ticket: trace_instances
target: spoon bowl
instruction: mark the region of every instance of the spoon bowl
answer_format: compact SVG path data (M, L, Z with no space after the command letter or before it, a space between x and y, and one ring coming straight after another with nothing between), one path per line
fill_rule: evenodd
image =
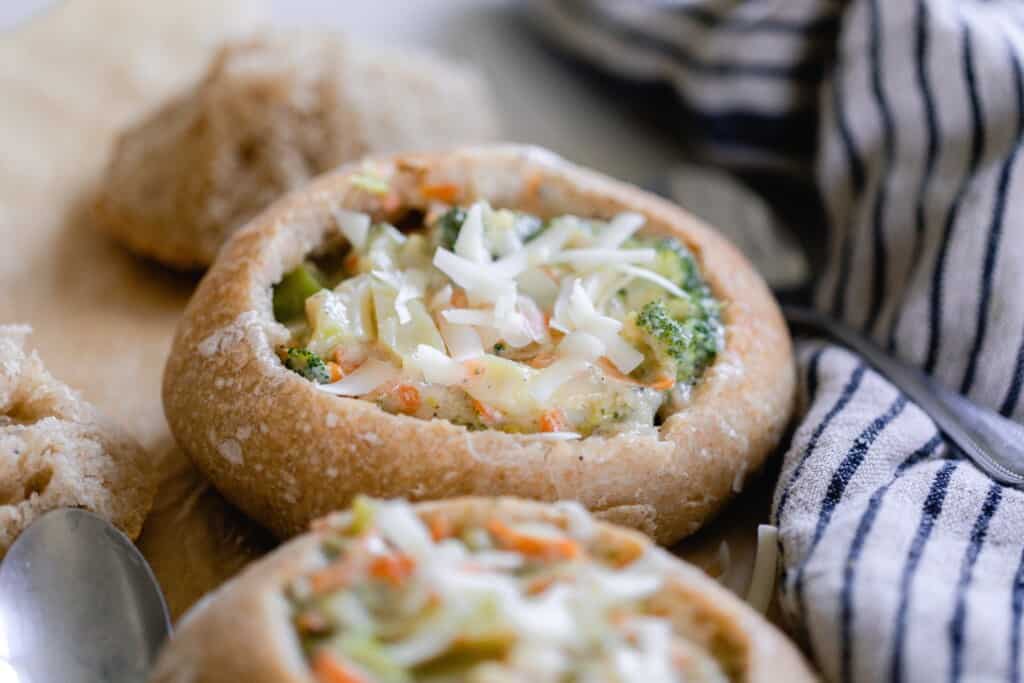
M47 513L27 528L10 548L0 567L0 682L37 683L60 681L133 683L145 681L159 648L170 632L168 612L154 576L142 556L126 536L97 515L80 509L64 508Z

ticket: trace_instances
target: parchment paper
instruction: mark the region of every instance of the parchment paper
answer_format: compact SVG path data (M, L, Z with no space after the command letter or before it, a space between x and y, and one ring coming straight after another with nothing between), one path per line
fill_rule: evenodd
M271 538L232 508L192 469L167 430L160 401L160 377L173 329L197 280L138 259L93 230L86 209L117 130L201 73L214 45L230 34L253 28L268 16L264 4L239 0L180 0L164 3L123 0L72 0L8 34L0 34L0 271L0 322L28 322L35 330L30 341L54 373L128 428L147 447L164 478L155 507L138 542L160 581L175 618L203 594L274 545ZM679 553L716 574L728 569L724 582L742 593L749 580L757 521L765 517L771 476L760 478L718 521L680 546ZM720 561L723 540L732 559L725 568Z

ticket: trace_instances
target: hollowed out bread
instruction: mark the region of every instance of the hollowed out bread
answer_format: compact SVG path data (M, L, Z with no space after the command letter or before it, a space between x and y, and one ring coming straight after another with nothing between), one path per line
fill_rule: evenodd
M123 133L117 141L96 206L97 223L132 250L179 268L205 267L212 262L221 244L233 231L283 193L340 164L367 154L431 148L492 140L497 134L496 111L485 83L473 70L428 55L361 46L329 33L281 32L229 43L220 50L202 81Z
M208 596L183 618L175 635L160 655L149 683L217 683L236 680L251 683L314 683L290 618L290 608L284 590L296 578L324 565L326 560L320 549L325 531L314 531L299 537L248 567L244 572ZM655 607L673 621L673 631L711 654L733 681L749 683L799 683L816 680L797 650L775 627L703 572L651 545L649 540L632 531L598 522L587 545L630 557L650 551L666 564L667 578L663 587L653 599ZM570 521L565 512L554 506L506 498L466 498L421 504L416 508L422 516L442 513L450 519L454 528L484 525L495 517L507 523L542 521L566 528Z
M398 169L391 185L402 203L413 206L423 185L455 184L460 204L480 198L548 217L565 213L606 218L628 209L647 216L646 232L675 235L693 251L715 296L724 304L725 348L698 382L686 407L667 417L656 432L558 442L492 430L472 431L444 420L426 420L386 413L374 403L329 395L281 364L274 348L288 340L288 331L272 317L272 285L322 244L340 239L331 211L340 206L372 211L379 199L349 186L354 167L328 174L274 204L229 241L193 297L178 328L164 377L164 408L176 438L214 485L247 513L283 537L302 531L311 519L347 505L356 493L424 500L470 495L507 495L544 500L575 499L605 519L639 529L667 544L695 531L729 499L776 446L790 416L794 390L794 368L788 331L763 281L736 249L679 207L601 175L570 164L542 149L512 146L489 146L376 161Z
M35 352L26 352L23 346L28 327L0 326L0 557L4 554L20 533L33 521L46 512L61 507L80 507L93 511L112 522L132 538L136 537L151 506L155 491L156 473L142 448L124 432L101 416L70 389L50 375Z

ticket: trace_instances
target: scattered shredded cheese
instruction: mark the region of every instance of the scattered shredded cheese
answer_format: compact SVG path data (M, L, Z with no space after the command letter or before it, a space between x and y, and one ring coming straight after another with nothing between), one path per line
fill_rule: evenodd
M426 381L433 384L448 385L454 385L463 380L466 374L466 370L462 363L455 360L444 353L428 345L420 344L408 358L411 364L422 372Z
M366 172L359 172L351 174L350 179L351 185L372 194L383 195L387 194L390 190L389 181Z
M778 528L772 525L760 524L757 531L757 547L754 567L750 584L747 591L746 601L753 607L762 613L766 612L774 595L777 574L778 552Z
M473 327L466 325L459 325L446 322L442 320L439 326L440 332L450 355L457 361L464 361L482 356L484 352L482 341L479 334Z
M370 216L364 213L343 209L336 209L333 213L336 222L341 232L355 249L361 250L365 247L371 223Z
M530 440L545 441L563 441L576 440L582 438L581 434L574 432L540 432L536 433L521 435L525 438Z
M549 261L553 263L568 263L578 267L591 267L631 263L653 263L656 258L656 250L647 248L630 249L581 248L564 250L550 256Z
M366 394L386 383L395 380L400 376L398 368L387 362L376 360L369 360L349 375L334 383L315 385L321 390L327 393L343 396L358 396Z
M643 279L651 282L663 288L674 296L682 298L689 298L686 292L666 278L653 271L646 269L628 265L616 265L616 269L634 278Z
M441 311L441 315L447 322L459 325L490 326L494 324L495 314L491 311L479 309L464 309L452 308Z
M470 207L459 231L458 237L453 247L455 254L474 263L487 264L491 262L491 256L485 241L483 218L483 214L486 207L482 202L477 202Z
M625 212L617 215L609 222L608 226L595 240L596 246L612 249L617 248L639 230L645 223L646 219L640 214L633 212Z

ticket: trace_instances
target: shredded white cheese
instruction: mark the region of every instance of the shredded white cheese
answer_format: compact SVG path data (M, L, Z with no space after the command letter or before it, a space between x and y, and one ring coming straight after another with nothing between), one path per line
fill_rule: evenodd
M630 212L624 212L617 215L610 221L608 226L595 240L595 246L612 249L617 248L645 225L646 219L641 214Z
M778 553L778 528L772 525L760 524L757 531L757 548L753 572L746 598L748 603L760 612L766 613L774 594L777 573Z
M431 346L420 344L408 358L411 365L421 371L426 381L430 383L449 386L459 383L465 378L466 370L462 364Z
M537 433L521 435L526 439L540 441L564 441L577 440L582 438L581 434L574 432L539 432Z
M439 326L440 332L450 355L456 360L463 361L482 356L484 352L483 345L479 334L472 326L452 324L442 320Z
M628 265L618 265L614 267L621 272L628 275L632 278L644 279L653 283L661 287L674 296L682 298L688 298L687 293L666 278L655 272L650 270Z
M549 263L568 263L576 267L591 268L599 266L634 263L653 263L656 258L656 250L647 248L631 249L579 248L581 249L571 249L558 252L549 257Z
M458 325L490 326L494 324L495 314L491 311L479 309L464 309L452 308L441 311L441 315L447 322Z
M482 202L477 202L471 206L461 227L456 241L453 247L455 254L474 263L487 264L491 262L491 256L485 241L483 218L485 206Z
M332 211L339 229L354 248L361 250L365 247L371 224L370 216L364 213L339 208Z
M343 396L359 396L370 392L382 385L399 377L399 371L395 366L387 362L371 359L362 365L351 374L334 383L315 385L321 390L327 393Z

